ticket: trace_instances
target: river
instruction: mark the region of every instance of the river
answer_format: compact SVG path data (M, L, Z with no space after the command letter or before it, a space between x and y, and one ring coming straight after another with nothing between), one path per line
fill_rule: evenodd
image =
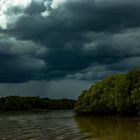
M0 113L0 140L140 140L140 119L138 118L130 118L110 117L101 117L89 116L75 117L72 111L70 110L61 110L57 111L53 110L55 111L41 112L14 112Z

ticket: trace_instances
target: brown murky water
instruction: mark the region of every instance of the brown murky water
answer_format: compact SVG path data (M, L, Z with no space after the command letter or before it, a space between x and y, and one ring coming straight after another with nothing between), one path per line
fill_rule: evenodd
M60 111L38 112L34 113L30 112L23 113L19 112L13 113L4 113L0 114L0 140L140 140L140 119L136 118L128 118L106 117L95 117L91 116L79 117L74 117L73 112L69 110L60 110Z

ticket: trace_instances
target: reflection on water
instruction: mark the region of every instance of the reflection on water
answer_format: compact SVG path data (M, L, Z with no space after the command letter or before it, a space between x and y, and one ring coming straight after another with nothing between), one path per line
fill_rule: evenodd
M10 113L0 114L0 140L89 140L89 135L85 133L81 134L79 129L77 125L74 120L72 111L48 111L50 112L32 113L27 112L25 113Z
M68 111L60 110L62 111L57 111L41 112L35 113L29 112L23 113L17 112L19 113L8 113L0 114L0 140L140 140L140 120L136 118L128 118L106 117L95 117L91 116L79 117L73 117L73 115L72 111Z
M128 118L110 117L103 117L87 116L85 117L76 117L76 121L80 128L81 132L86 133L84 132L90 133L91 136L96 140L140 140L140 118Z

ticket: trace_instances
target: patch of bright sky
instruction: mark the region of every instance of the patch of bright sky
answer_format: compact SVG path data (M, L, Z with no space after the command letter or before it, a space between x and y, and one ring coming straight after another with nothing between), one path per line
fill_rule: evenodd
M15 7L20 7L22 9L26 8L31 2L31 0L0 0L0 28L5 29L7 28L7 24L8 24L10 18L9 17L7 14L7 12L10 8Z
M59 6L67 1L65 0L53 0L52 5L51 3L51 8L55 9L59 7L57 6Z
M48 6L50 6L50 8L55 9L57 8L62 4L66 2L66 0L54 0L50 1L46 0L47 1L39 0L0 0L0 28L5 29L7 28L7 24L12 23L10 22L14 23L17 18L22 15L21 13L15 14L17 15L12 15L12 18L10 14L10 17L7 13L9 9L14 7L18 7L22 9L26 8L32 1L40 2L44 2L44 5L46 8L46 10L40 14L45 17L49 15L50 13L49 9L48 11Z
M59 7L61 5L67 1L68 0L54 0L50 1L46 0L44 3L44 5L46 8L46 10L40 14L43 14L41 15L45 17L49 15L50 13L49 9L48 11L48 6L50 6L50 8L55 9Z

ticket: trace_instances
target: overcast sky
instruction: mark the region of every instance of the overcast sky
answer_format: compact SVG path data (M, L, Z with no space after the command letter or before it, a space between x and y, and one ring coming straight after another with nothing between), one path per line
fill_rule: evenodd
M125 72L131 69L140 69L140 0L0 0L0 96L5 96L10 95L31 96L31 95L55 98L77 98L81 91L87 88L96 81L102 79L108 75Z

